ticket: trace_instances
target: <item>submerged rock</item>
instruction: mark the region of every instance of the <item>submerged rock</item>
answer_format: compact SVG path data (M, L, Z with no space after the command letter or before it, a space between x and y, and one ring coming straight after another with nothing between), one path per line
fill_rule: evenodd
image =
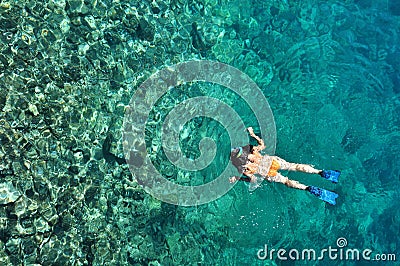
M21 195L21 193L13 186L12 182L8 182L4 183L0 183L0 205L6 205L4 204L14 203Z

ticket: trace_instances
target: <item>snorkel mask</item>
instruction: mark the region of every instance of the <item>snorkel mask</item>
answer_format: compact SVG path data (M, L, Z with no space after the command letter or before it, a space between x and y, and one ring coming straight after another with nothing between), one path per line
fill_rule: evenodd
M243 153L243 148L241 147L234 147L236 148L232 148L231 151L232 152L238 150L236 156L234 157L239 158Z

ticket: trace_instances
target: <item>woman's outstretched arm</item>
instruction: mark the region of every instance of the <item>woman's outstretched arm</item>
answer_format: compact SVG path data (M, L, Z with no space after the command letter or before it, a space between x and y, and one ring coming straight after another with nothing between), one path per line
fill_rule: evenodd
M256 149L257 151L261 151L265 149L266 147L263 140L256 135L255 134L252 127L248 127L250 128L247 128L248 132L249 132L250 136L256 139L259 145L253 148Z
M256 182L256 178L253 174L249 174L245 172L245 174L244 172L245 177L242 177L234 176L229 179L230 183L233 183L237 181L242 181L254 183Z

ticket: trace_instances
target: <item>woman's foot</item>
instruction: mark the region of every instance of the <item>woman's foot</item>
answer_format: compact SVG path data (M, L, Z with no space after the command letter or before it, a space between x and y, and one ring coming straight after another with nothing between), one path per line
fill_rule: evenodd
M336 203L336 199L338 196L339 195L334 192L320 188L313 186L309 186L305 189L309 192L318 198L332 205L335 205Z
M337 183L338 181L339 175L340 177L341 172L337 170L323 170L319 172L319 175L324 178L334 183Z

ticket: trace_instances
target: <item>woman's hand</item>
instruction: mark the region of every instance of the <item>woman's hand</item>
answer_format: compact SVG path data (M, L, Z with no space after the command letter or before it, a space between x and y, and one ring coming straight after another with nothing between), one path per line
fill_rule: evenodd
M247 129L250 135L255 135L254 132L253 128L252 127L248 127Z
M234 183L239 179L235 176L234 176L230 178L229 181L230 183Z

